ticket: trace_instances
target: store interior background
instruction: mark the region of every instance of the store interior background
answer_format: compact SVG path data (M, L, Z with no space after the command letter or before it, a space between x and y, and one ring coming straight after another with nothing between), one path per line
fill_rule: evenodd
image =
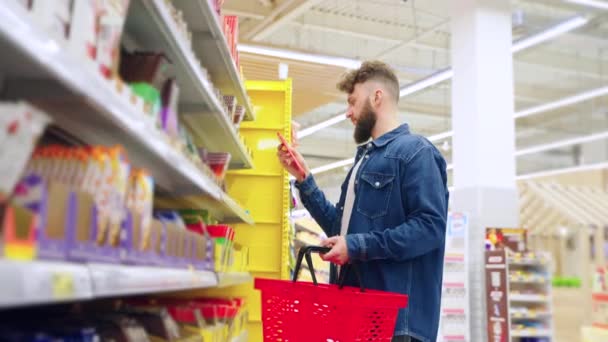
M226 0L223 13L239 16L241 64L247 79L272 80L288 77L293 79L293 116L300 127L299 148L316 174L317 181L332 202L338 199L341 183L348 171L355 146L352 137L352 123L338 118L346 111L344 96L335 87L336 80L346 70L357 66L362 60L379 59L388 63L397 71L401 84L418 88L400 99L401 120L408 123L414 132L431 138L447 160L451 187L455 166L452 162L452 85L450 80L436 76L451 66L451 7L444 0L375 0L363 1L341 0ZM584 24L513 54L514 104L515 125L516 177L520 195L520 225L526 228L538 247L552 252L554 274L565 277L588 278L595 264L605 264L607 248L605 230L608 220L608 90L608 3L599 1L520 0L511 2L513 42L542 33L580 16L586 20ZM589 322L591 307L590 293L583 288L554 288L555 334L560 341L579 341L581 326ZM595 193L590 205L577 204L577 196L588 191ZM532 207L545 212L540 219L530 213ZM589 239L588 244L581 242L580 233L587 231Z

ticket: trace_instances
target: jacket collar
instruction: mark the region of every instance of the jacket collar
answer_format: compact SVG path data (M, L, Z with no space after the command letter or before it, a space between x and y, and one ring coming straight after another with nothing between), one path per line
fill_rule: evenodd
M386 145L399 136L405 134L410 134L409 124L405 123L381 136L377 139L370 141L376 147L382 147ZM360 148L368 146L369 142L359 145Z

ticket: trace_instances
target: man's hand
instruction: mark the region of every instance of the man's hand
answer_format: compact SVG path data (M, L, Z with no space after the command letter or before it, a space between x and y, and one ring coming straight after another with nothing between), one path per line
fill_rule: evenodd
M340 266L346 264L349 260L347 245L345 238L342 236L334 236L336 237L331 237L321 242L321 246L326 247L330 247L332 248L328 253L320 255L323 260L331 262Z
M310 172L308 167L306 164L304 159L300 153L296 150L290 147L284 146L282 143L278 148L277 155L281 164L289 173L295 177L298 182L302 182L306 178ZM297 160L304 170L304 175L299 172L293 159L288 152L288 148L291 148L293 153Z

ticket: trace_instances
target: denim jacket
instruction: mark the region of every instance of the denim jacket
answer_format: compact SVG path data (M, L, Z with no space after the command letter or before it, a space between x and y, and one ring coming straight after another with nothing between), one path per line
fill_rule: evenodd
M346 239L350 261L359 264L364 286L368 288L405 294L409 296L408 307L399 311L394 335L408 335L425 342L434 342L437 335L442 284L445 233L449 194L447 189L446 162L434 145L421 136L410 134L408 125L405 124L358 148L355 163L364 158L355 177L355 200ZM297 185L303 204L329 237L339 234L345 199L351 169L343 184L340 199L336 206L330 203L316 184L312 175ZM347 285L357 285L356 278L351 271L346 281ZM335 267L332 266L331 279L335 284L336 278Z

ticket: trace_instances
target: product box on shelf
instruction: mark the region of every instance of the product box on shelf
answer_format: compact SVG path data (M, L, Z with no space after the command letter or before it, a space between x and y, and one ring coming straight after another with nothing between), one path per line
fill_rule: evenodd
M100 0L74 0L73 5L73 12L69 35L68 50L85 64L96 61L97 51L97 43L98 39L97 32L97 27L98 17L100 13Z
M57 43L61 44L66 41L70 27L72 15L71 0L60 0L52 1L36 0L33 1L31 10L35 21L43 31L48 32L49 35L55 39Z
M46 259L51 259L66 260L68 256L68 242L67 237L69 233L75 229L75 221L72 219L75 215L76 199L74 194L65 186L56 182L44 181L41 177L34 174L28 174L22 180L16 188L13 197L14 201L31 210L33 214L37 216L37 224L35 228L36 238L34 244L36 249L35 254L37 258Z
M35 234L38 223L37 215L26 208L16 205L11 202L0 203L0 257L18 260L30 260L35 258Z
M109 78L118 74L120 53L120 43L125 20L126 18L130 0L97 0L100 8L98 23L99 31L97 42L97 51L96 55L100 70L103 75Z
M39 138L50 121L47 115L24 102L0 102L0 203L12 192L15 186L20 179Z
M163 259L165 240L165 228L163 222L154 218L148 228L144 229L143 224L137 224L134 219L132 229L127 229L125 233L123 262L128 264L139 265L152 265L159 266L163 265Z
M177 212L169 211L160 211L155 214L163 223L166 229L166 242L165 259L170 265L178 267L194 267L195 269L210 270L213 268L213 255L212 242L206 234L202 234L192 229L188 228L181 217Z

